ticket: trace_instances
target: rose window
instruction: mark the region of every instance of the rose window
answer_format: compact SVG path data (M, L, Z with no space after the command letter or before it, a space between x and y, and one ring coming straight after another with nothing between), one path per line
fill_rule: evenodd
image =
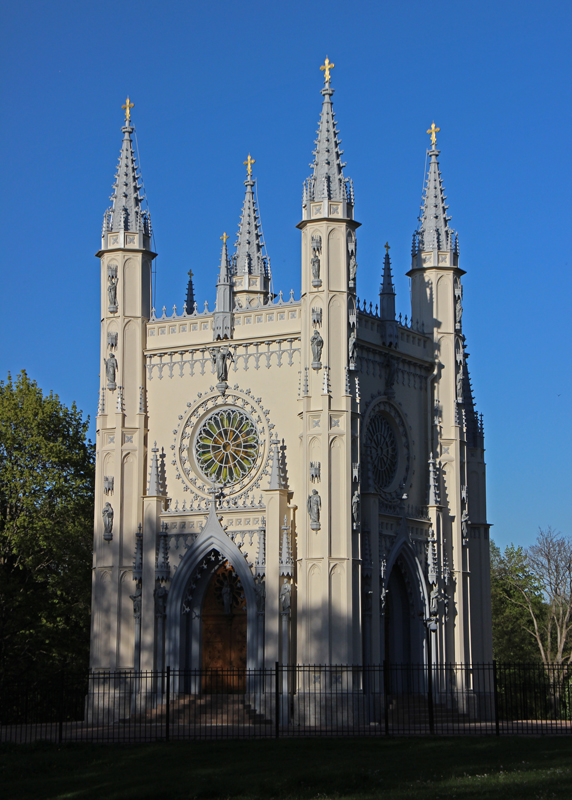
M378 489L387 489L395 479L398 465L398 446L395 434L388 420L380 414L376 414L372 419L368 428L367 441L374 483Z
M212 413L201 425L195 440L195 455L198 467L208 481L221 485L229 485L237 482L249 473L256 464L259 447L258 432L253 422L248 416L237 409L228 408Z

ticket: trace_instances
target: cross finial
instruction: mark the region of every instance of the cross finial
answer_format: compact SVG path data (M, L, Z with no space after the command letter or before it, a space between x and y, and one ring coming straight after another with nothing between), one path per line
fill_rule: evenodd
M247 170L248 178L251 178L252 170L252 164L256 163L254 159L252 159L250 153L249 154L247 160L242 163L247 166Z
M325 84L329 84L330 80L330 69L334 69L335 65L329 61L328 57L326 57L324 65L320 66L320 70L324 72L324 78Z
M390 248L390 246L387 241L386 244L384 246L386 250L386 254L388 255Z
M436 125L433 121L431 127L427 130L427 134L430 134L431 138L431 141L433 149L435 149L436 143L436 132L440 132L440 128L435 126Z
M122 108L125 112L125 121L126 125L129 125L130 119L130 111L134 106L134 104L130 102L129 97L127 97L126 102L126 103L122 105Z
M219 238L223 240L223 245L226 245L226 242L229 237L226 233L225 231L222 236Z
M188 274L189 279L192 279L193 275L192 269L189 269Z

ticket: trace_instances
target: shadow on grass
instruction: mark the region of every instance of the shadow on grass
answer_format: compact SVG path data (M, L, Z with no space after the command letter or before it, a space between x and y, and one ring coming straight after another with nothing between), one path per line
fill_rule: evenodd
M169 800L223 798L241 800L369 800L375 798L436 800L440 798L514 798L572 798L572 739L552 737L532 738L499 738L469 738L319 739L201 742L125 746L101 745L0 745L0 781L4 800L36 798L63 800L164 798Z

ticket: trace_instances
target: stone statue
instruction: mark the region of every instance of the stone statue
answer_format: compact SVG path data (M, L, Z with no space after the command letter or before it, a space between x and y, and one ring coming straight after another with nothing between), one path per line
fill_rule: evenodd
M111 538L112 531L113 527L114 511L110 503L106 502L103 507L102 512L103 521L104 525L104 538Z
M463 543L467 543L469 538L469 531L468 526L469 522L469 518L468 511L464 510L461 517L461 527L462 537Z
M106 377L109 385L115 386L116 374L118 367L118 362L113 353L110 353L109 358L104 359L106 373Z
M355 283L357 272L357 263L354 251L350 254L349 271L349 279L351 283Z
M462 366L460 366L457 373L456 384L456 391L458 403L463 401L463 375Z
M229 347L222 347L217 349L210 349L210 354L216 369L217 379L218 383L226 383L228 380L228 363L235 362Z
M139 620L141 616L141 608L142 594L142 590L139 584L136 589L134 594L129 597L133 603L133 612L135 620Z
M108 302L110 307L117 307L117 286L118 280L117 276L113 274L108 274Z
M380 610L382 615L386 614L385 613L386 605L386 600L387 590L384 584L382 584L380 596Z
M307 507L310 518L312 529L319 529L320 525L320 519L321 499L316 489L313 489L311 495L309 495L307 502Z
M320 281L320 259L315 250L311 260L312 277L314 281Z
M432 586L430 594L430 615L435 617L438 613L439 590L436 584Z
M258 612L263 612L265 607L265 585L262 579L258 575L254 581L254 589L256 597L256 602Z
M221 591L224 609L225 614L230 614L232 605L232 595L231 588L227 580L223 584Z
M356 328L352 327L350 334L348 345L349 359L350 362L354 362L356 357L357 343Z
M361 500L359 492L355 489L352 499L352 513L354 525L357 526L359 520L359 516L360 500Z
M460 327L462 319L463 310L460 296L457 295L455 312L456 316L456 324Z
M289 612L291 608L291 585L288 581L282 584L280 591L280 607L282 612Z
M314 362L316 364L321 363L321 358L323 346L323 340L318 330L314 330L310 342L312 353L313 364Z
M398 360L394 357L390 355L387 355L384 365L385 367L385 392L392 391L397 375L397 370Z
M167 603L168 591L162 584L159 587L155 589L154 595L155 599L155 616L158 618L164 617L166 613L166 607Z

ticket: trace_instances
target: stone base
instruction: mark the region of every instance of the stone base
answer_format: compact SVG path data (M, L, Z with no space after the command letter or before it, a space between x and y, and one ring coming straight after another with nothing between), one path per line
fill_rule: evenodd
M322 363L320 362L312 361L311 364L312 369L316 370L320 370L322 367Z
M318 288L322 286L322 281L319 279L316 279L312 280L312 285L314 288Z

